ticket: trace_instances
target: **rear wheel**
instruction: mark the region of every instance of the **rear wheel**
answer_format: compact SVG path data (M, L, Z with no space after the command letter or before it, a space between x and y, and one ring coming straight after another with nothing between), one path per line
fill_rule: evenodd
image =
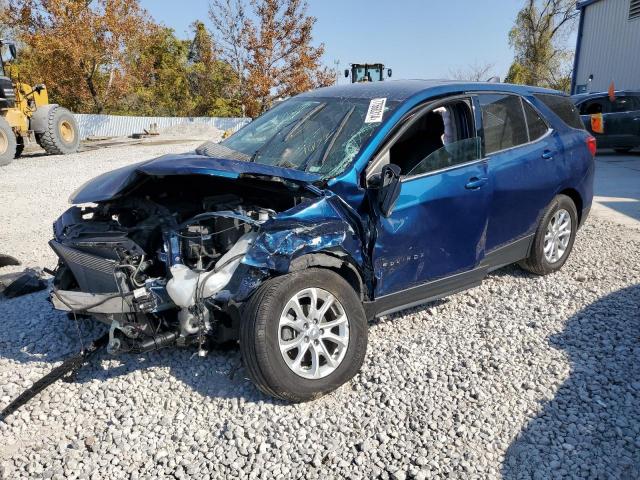
M17 143L15 135L12 128L4 117L0 117L0 166L8 165L14 158L16 154Z
M570 197L561 194L556 196L545 211L536 232L529 257L520 262L521 267L535 274L544 275L557 271L564 265L572 249L578 225L577 211L574 203Z
M48 112L48 116L46 130L36 136L39 144L48 154L69 154L77 152L80 140L78 125L72 113L63 107L56 106Z
M340 276L328 270L318 269L309 269L273 279L262 285L249 302L243 316L240 334L240 345L245 365L250 377L259 389L265 393L285 400L297 402L315 399L337 388L353 377L359 370L364 360L367 342L367 322L360 300L350 285Z

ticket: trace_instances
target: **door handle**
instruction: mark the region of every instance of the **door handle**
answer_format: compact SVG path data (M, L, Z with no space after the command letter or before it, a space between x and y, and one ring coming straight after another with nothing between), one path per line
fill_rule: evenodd
M542 158L546 160L550 160L553 159L553 152L549 150L544 150L544 152L542 154Z
M487 183L488 179L487 177L471 177L465 187L466 189L475 190L479 189L480 188Z

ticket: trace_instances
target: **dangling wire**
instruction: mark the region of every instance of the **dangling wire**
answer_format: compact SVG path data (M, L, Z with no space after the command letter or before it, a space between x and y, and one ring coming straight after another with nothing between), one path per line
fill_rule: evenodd
M75 311L72 312L74 318L74 322L76 326L76 329L80 345L80 353L84 353L85 351L84 343L83 338L79 324L79 320L78 319Z

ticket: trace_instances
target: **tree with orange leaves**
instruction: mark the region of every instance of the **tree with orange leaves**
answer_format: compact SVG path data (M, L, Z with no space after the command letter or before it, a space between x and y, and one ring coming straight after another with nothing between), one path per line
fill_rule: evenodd
M316 19L306 14L308 6L306 0L251 0L247 5L246 0L211 0L210 15L223 58L235 69L242 100L248 115L257 116L269 108L275 99L292 96L310 89L334 83L335 75L320 63L325 45L313 46L313 29ZM250 8L252 15L247 13Z
M144 64L141 53L155 36L158 26L148 19L148 15L135 0L10 0L6 14L8 23L17 33L23 48L19 69L21 78L32 83L45 80L53 98L65 98L66 106L77 111L101 113L116 104L136 86L142 70L154 67Z

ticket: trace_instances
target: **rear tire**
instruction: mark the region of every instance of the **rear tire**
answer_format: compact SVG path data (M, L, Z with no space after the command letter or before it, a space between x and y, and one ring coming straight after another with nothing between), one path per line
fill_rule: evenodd
M48 154L69 154L77 152L80 140L79 135L79 128L73 114L68 110L62 107L56 106L48 112L48 114L46 130L36 136L39 144Z
M12 128L4 117L0 117L0 166L5 166L12 162L16 154L17 142L15 134Z
M240 346L245 366L251 379L262 392L287 401L300 402L314 399L334 390L352 378L361 368L366 352L368 328L365 314L360 300L353 289L342 277L331 271L323 269L313 268L270 279L256 291L246 306L240 328ZM310 309L314 298L317 311ZM328 308L326 315L322 313L325 304Z
M532 273L544 275L557 271L564 265L572 249L576 234L578 222L577 211L574 203L570 197L560 194L555 197L546 209L535 234L529 257L519 263L522 268Z

